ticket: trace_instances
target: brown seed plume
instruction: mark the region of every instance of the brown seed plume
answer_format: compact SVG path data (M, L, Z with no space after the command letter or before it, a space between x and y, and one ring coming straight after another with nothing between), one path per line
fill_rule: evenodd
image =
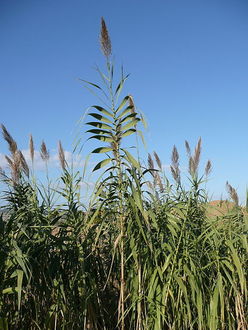
M177 166L179 165L178 160L179 162L179 155L176 147L175 144L172 151L172 155L171 159L172 161L172 165L176 167Z
M148 154L148 168L150 169L154 169L154 163L152 158L149 152Z
M12 174L11 172L13 183L19 183L20 176L21 170L21 156L19 151L16 151L13 157L12 170Z
M194 162L196 170L197 171L199 164L201 152L201 138L199 138L197 145L195 149L194 158Z
M210 173L212 169L212 165L210 160L208 160L205 168L205 174L207 177Z
M236 206L240 205L239 204L239 200L238 195L235 189L227 182L226 183L226 187L230 197L232 199Z
M198 168L199 166L201 151L201 138L199 139L194 151L194 155L189 157L189 172L192 176L197 175ZM189 154L190 149L187 150L188 155L190 155L190 152ZM187 141L185 142L186 150L187 148L186 143Z
M186 139L185 144L186 149L189 159L191 156L191 149L187 140Z
M5 158L10 168L12 168L13 164L13 162L9 157L5 155Z
M164 191L164 187L160 176L158 172L156 174L156 182L159 188L161 193L165 192Z
M64 150L62 146L61 142L60 140L58 146L59 158L60 164L62 169L65 170L66 168L66 162L65 157Z
M172 175L175 181L178 183L180 182L180 178L179 161L179 155L176 147L175 144L172 151L172 155L171 157L172 163L170 167Z
M111 42L107 28L104 18L102 16L101 21L101 27L100 42L101 48L104 55L105 56L108 58L110 55L112 50L111 43Z
M26 176L29 177L29 168L25 158L21 151L20 150L18 151L21 164L21 167Z
M44 141L42 141L40 152L41 157L44 161L48 161L49 159L49 153L47 149L46 145Z
M195 171L195 166L193 157L190 157L189 162L189 173L192 175L194 175Z
M30 156L33 163L34 160L34 144L32 135L30 133L29 146Z
M3 124L1 125L3 136L7 143L8 143L9 149L12 155L13 156L17 150L17 144L10 134L7 130L5 126Z
M162 171L162 164L160 159L157 153L154 151L154 153L153 153L157 164L160 170Z
M171 165L170 167L172 175L175 181L178 183L180 182L180 173L178 168L175 168Z

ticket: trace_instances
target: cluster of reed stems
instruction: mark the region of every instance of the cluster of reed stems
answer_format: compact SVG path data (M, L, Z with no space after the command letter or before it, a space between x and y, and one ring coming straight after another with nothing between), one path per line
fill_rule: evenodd
M247 288L248 272L248 213L239 205L238 196L234 188L227 182L227 188L233 203L230 209L216 216L211 213L207 195L203 186L211 171L211 161L207 162L204 173L200 175L201 138L192 153L189 143L185 142L186 152L188 156L188 172L190 187L186 189L180 167L180 156L175 145L172 150L170 174L165 173L161 159L156 152L148 155L147 163L134 157L128 146L142 135L139 126L144 119L135 106L133 97L129 95L120 98L123 86L127 78L122 72L120 81L115 81L114 68L111 58L112 46L105 22L102 18L100 41L102 51L106 59L106 74L97 68L103 85L83 81L91 88L101 92L100 100L105 97L103 104L92 106L87 116L87 135L101 144L91 152L102 158L93 170L101 172L87 207L82 202L80 191L82 182L79 171L75 171L66 160L62 143L58 143L58 152L62 173L55 186L48 175L50 154L44 141L41 145L40 155L46 165L47 185L40 185L35 175L35 148L32 135L29 142L31 164L28 163L8 130L2 125L3 138L8 143L9 153L6 157L8 169L0 171L1 181L5 186L2 196L4 210L0 217L0 329L135 329L139 330L156 329L248 329L248 292Z

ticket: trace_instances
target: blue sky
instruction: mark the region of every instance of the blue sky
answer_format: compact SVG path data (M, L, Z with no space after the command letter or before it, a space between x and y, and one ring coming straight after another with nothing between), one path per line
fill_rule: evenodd
M248 182L248 132L247 128L248 118L248 2L244 0L165 0L143 1L57 0L0 0L0 38L1 42L0 63L0 122L4 124L18 142L20 149L27 150L29 133L33 134L37 150L43 138L51 152L55 152L57 142L60 138L66 150L71 151L76 132L80 131L76 123L88 107L98 101L83 87L78 78L86 79L98 83L98 78L93 66L104 67L104 59L99 48L99 32L101 15L105 18L111 38L116 67L124 65L125 71L131 74L127 82L125 92L133 95L136 105L145 114L149 127L145 134L148 152L156 150L165 165L170 163L170 156L173 145L177 146L180 154L182 168L187 167L184 144L185 138L194 146L201 135L203 142L202 163L211 158L213 169L208 186L209 192L215 198L226 196L224 183L228 180L236 189L243 200ZM90 141L82 150L83 159L94 146ZM5 142L0 140L0 155L7 152ZM82 126L80 133L84 141L86 137Z

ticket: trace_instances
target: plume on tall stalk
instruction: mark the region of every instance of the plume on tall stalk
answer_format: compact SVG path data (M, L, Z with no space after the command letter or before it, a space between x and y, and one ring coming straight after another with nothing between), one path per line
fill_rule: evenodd
M106 157L96 165L93 171L97 170L111 164L105 171L107 177L105 178L104 185L100 184L101 190L103 186L108 190L111 186L115 188L115 192L111 194L109 202L115 202L117 209L115 209L117 222L116 225L118 229L115 247L118 247L118 251L120 258L120 276L119 280L120 284L119 297L119 320L120 326L123 330L125 326L125 303L126 299L125 278L125 241L127 221L126 208L125 193L127 189L124 179L128 172L135 167L139 172L140 166L138 162L127 149L123 147L123 142L124 138L133 134L137 131L137 125L140 120L138 113L135 112L133 100L129 95L125 96L119 103L119 97L125 81L128 76L122 76L120 82L114 88L114 66L111 61L110 57L111 53L111 43L106 24L103 18L101 20L101 33L100 42L102 51L106 59L107 69L107 74L103 74L99 69L97 69L103 82L103 88L90 82L90 85L95 87L107 96L106 102L106 106L96 105L92 106L93 111L87 115L95 120L85 123L93 128L86 131L91 134L90 139L98 139L103 145L92 151L92 153L103 153Z

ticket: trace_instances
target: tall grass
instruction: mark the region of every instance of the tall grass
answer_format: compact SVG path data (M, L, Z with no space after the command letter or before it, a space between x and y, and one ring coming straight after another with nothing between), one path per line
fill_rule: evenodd
M61 167L61 173L57 186L52 184L47 171L47 186L41 186L35 177L34 142L30 137L30 153L32 164L30 169L15 141L6 128L2 125L3 136L8 145L10 153L6 158L10 168L5 172L1 169L1 179L5 187L3 195L5 212L0 218L0 329L214 329L248 329L247 289L248 269L248 214L239 206L237 194L229 183L227 186L230 196L235 202L233 207L221 215L214 216L209 210L208 199L204 186L211 169L211 162L207 162L204 174L199 173L201 150L201 139L197 144L193 153L187 140L185 144L189 160L188 173L190 188L185 188L180 168L180 157L175 145L172 150L171 165L172 181L165 174L158 154L148 155L148 162L146 166L129 151L133 143L132 136L138 138L141 134L139 127L142 117L136 110L132 97L128 95L120 98L127 76L121 75L120 81L116 82L111 57L111 43L106 25L102 18L101 27L101 47L106 60L106 72L98 70L103 85L87 82L90 88L100 92L105 99L103 104L93 106L88 114L89 138L99 140L99 146L91 152L98 153L104 157L93 169L101 173L88 207L82 204L80 192L81 175L67 164L61 141L58 150ZM41 154L47 165L50 157L45 144L41 143Z

